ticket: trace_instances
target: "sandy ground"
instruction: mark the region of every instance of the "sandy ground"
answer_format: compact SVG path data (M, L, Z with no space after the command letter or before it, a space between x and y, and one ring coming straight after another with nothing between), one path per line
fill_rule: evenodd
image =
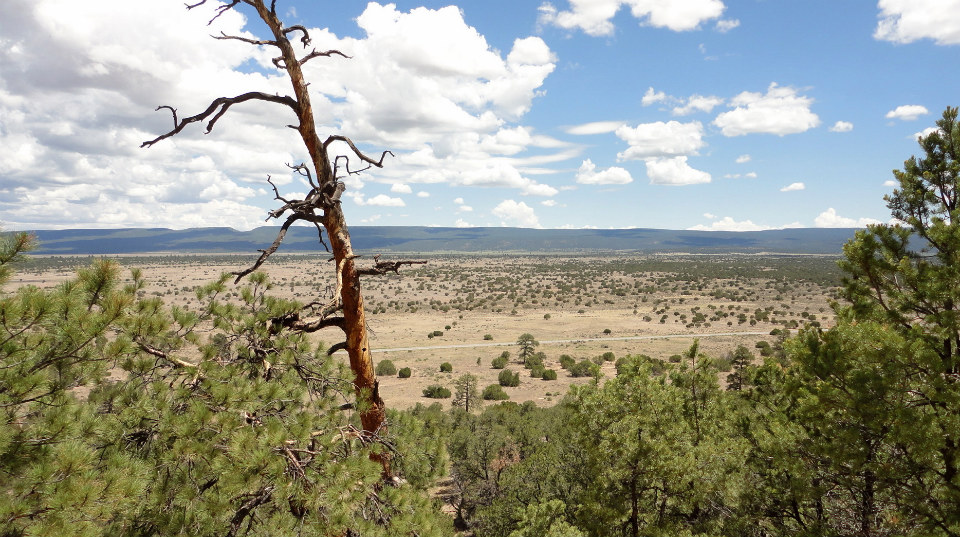
M414 375L410 379L381 378L381 392L388 406L398 408L435 402L422 396L423 387L437 382L451 388L455 379L466 372L478 376L480 388L497 382L498 370L492 369L490 361L506 349L513 356L508 368L521 372L521 386L505 389L512 401L533 401L541 405L553 404L573 385L592 381L588 378L572 379L557 363L563 353L578 359L592 358L608 351L619 357L634 353L664 359L687 350L699 335L701 352L721 358L743 343L753 350L757 340L775 341L770 330L783 327L779 320L806 323L811 315L826 327L833 323L828 304L833 288L816 282L787 280L780 274L756 270L757 259L731 258L727 264L748 263L742 275L710 277L710 271L682 275L660 270L635 270L625 256L529 256L433 256L427 265L408 268L399 275L366 279L364 290L375 360L391 359L398 368L410 366ZM221 272L240 269L252 256L143 256L119 260L126 266L138 265L149 282L147 293L161 296L167 303L197 308L194 288L216 279ZM275 285L274 293L305 302L329 297L332 286L332 264L312 257L279 256L265 267ZM546 366L558 370L557 381L533 380L516 360L518 335L532 333L547 357ZM73 265L45 266L41 263L16 275L5 290L24 285L51 286L73 275ZM329 345L339 341L336 328L314 336ZM613 362L602 365L605 379L615 375ZM438 366L445 361L453 365L453 373L441 373ZM768 310L768 318L752 319L757 310ZM741 323L737 318L741 313L751 320ZM705 317L693 323L698 312ZM443 335L427 337L438 330Z

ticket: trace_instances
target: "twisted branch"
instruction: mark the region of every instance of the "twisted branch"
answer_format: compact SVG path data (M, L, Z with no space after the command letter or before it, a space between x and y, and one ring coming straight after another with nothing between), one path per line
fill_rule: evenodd
M204 111L199 114L185 118L177 122L176 112L172 107L164 105L159 106L156 110L166 108L172 111L175 123L174 129L152 140L143 142L140 147L149 147L160 141L178 134L189 124L202 121L213 115L206 127L206 133L211 132L215 124L227 111L232 105L252 100L259 100L286 105L292 109L295 113L299 114L299 105L296 100L288 96L273 95L260 92L250 92L234 97L221 97L214 100Z
M206 24L211 25L215 20L241 2L241 0L231 0L230 4L218 6L216 9L216 15ZM190 10L205 4L207 0L201 0L194 4L185 4L186 8Z

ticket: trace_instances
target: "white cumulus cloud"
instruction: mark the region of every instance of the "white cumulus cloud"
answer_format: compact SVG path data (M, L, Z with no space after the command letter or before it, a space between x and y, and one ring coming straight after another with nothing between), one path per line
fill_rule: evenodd
M837 121L834 125L829 128L829 131L838 133L849 132L853 130L853 124L849 122L843 121Z
M698 225L687 228L688 230L705 231L760 231L772 228L755 224L750 220L736 221L731 217L727 216L715 221L708 225Z
M713 96L703 96L695 94L688 98L684 105L673 108L672 114L682 116L691 114L695 112L704 112L709 113L717 106L723 104L724 100L721 98Z
M400 183L394 183L391 187L391 192L402 194L412 194L412 188L408 185Z
M663 92L656 92L653 87L649 87L642 98L641 102L643 106L648 106L655 103L665 101L670 98Z
M576 182L582 184L605 185L621 185L631 183L633 180L628 170L620 167L612 167L598 171L596 166L590 159L586 159L582 163L576 176Z
M731 30L740 26L740 21L737 19L722 19L717 21L716 26L716 30L722 33L725 33Z
M815 227L822 228L862 228L868 225L882 223L878 220L869 218L862 218L856 219L842 216L838 214L834 208L829 208L817 216L814 221Z
M735 161L736 163L741 164L746 163L751 161L752 157L748 154L744 154L737 157Z
M695 154L704 144L703 139L703 125L699 122L683 123L676 121L639 124L635 127L623 126L616 130L616 135L630 146L625 151L618 153L618 160L624 160L643 159L653 157L677 156Z
M711 182L710 174L693 168L688 164L686 155L672 158L649 158L645 160L647 174L651 184L676 186L707 183Z
M783 192L800 191L805 189L805 184L802 182L795 182L781 188L780 191Z
M491 212L495 216L501 219L501 224L505 226L510 226L536 228L540 227L539 221L533 209L522 202L517 202L511 199L507 199L497 205Z
M719 18L726 7L720 0L570 0L570 11L560 11L549 2L540 5L540 22L550 24L567 29L579 29L592 36L611 35L614 31L613 18L622 6L629 8L632 15L644 25L666 28L677 31L695 30L702 22Z
M820 118L809 109L814 99L799 95L796 89L771 83L765 94L757 92L743 92L731 99L729 105L736 108L730 111L719 114L712 124L720 127L724 136L737 136L755 133L783 135L804 132L819 125Z
M878 5L879 10L877 26L873 38L899 43L908 43L922 39L931 39L941 45L960 44L960 0L879 0Z
M921 105L901 105L887 113L885 117L889 119L897 119L905 121L910 121L918 119L922 115L927 115L929 112L927 108Z

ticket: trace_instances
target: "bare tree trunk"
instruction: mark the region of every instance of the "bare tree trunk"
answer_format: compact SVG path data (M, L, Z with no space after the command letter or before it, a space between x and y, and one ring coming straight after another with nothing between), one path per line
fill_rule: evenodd
M369 343L360 280L360 275L378 275L398 271L401 265L425 263L421 261L380 262L378 255L372 267L362 269L357 266L340 200L344 185L338 181L336 165L340 158L346 161L346 174L359 173L350 169L350 155L339 155L331 162L328 146L334 142L346 143L352 156L368 166L381 167L388 150L377 161L361 152L348 137L334 134L323 140L318 136L307 84L301 67L307 62L318 57L347 56L338 50L318 51L314 49L298 57L288 36L298 34L304 49L310 45L310 37L306 28L300 25L285 27L275 12L276 0L231 0L215 7L216 14L210 22L242 3L253 8L272 33L272 41L222 34L214 38L222 40L238 40L256 46L270 46L278 48L281 55L273 59L274 64L288 73L294 97L251 92L233 97L218 97L200 114L180 119L174 107L163 105L157 109L168 109L173 115L174 129L140 146L147 147L177 134L192 123L208 120L206 127L208 133L231 106L249 101L264 101L287 106L296 114L299 123L295 126L310 157L310 166L302 164L291 167L309 180L312 189L304 199L287 200L281 197L274 185L275 197L285 205L270 212L268 220L289 213L274 242L251 267L234 273L238 281L258 268L278 248L290 226L300 219L324 227L335 264L337 286L333 301L321 309L319 320L303 321L296 312L274 321L275 326L308 332L327 327L339 327L344 333L346 340L330 349L346 348L354 378L354 386L363 432L373 442L386 433L385 406L380 395ZM383 465L385 478L391 476L389 453L370 455ZM199 0L186 8L191 9L206 4L207 0ZM327 317L339 311L343 317Z

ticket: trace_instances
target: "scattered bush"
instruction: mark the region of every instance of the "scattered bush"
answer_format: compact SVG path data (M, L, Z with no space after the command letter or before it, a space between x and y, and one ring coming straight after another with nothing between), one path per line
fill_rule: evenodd
M593 363L590 360L584 359L569 368L570 374L573 377L586 377L599 375L600 369L598 365Z
M612 333L611 329L608 328L603 330L603 334L608 335Z
M669 357L669 362L674 363L680 363L683 357L679 354L674 354Z
M376 375L381 376L387 376L397 374L397 368L391 360L381 360L377 365L375 371Z
M485 400L500 401L509 399L509 396L503 389L499 384L491 384L484 389L482 393L482 398Z
M438 384L434 384L429 386L423 390L423 396L428 398L439 399L450 398L452 394L450 390Z
M519 386L520 383L519 374L518 372L513 372L509 369L505 369L501 371L498 377L499 386L514 387Z
M530 369L538 367L543 368L543 364L546 357L544 353L540 352L539 353L531 354L524 358L524 368Z
M571 366L572 366L577 362L574 358L569 355L564 354L560 356L559 361L561 368L569 370Z
M556 380L557 378L557 372L552 369L543 370L542 379L547 381Z
M408 367L404 367L399 370L398 375L399 378L410 378L412 374L412 370Z
M444 332L439 330L436 330L432 332L432 335L435 337L439 337L444 335Z
M440 365L440 372L442 372L451 373L453 370L453 366L449 362L445 362Z
M502 356L494 358L492 362L492 368L497 369L503 369L507 363L507 359Z
M551 314L547 313L548 314L544 314L543 318L546 320L550 320L551 318Z
M614 353L610 351L609 351L602 354L602 360L610 362L615 361L616 358Z
M545 370L541 364L530 369L530 378L542 378L543 374Z
M493 336L490 334L484 334L483 336L483 340L487 341L491 341L493 340Z

